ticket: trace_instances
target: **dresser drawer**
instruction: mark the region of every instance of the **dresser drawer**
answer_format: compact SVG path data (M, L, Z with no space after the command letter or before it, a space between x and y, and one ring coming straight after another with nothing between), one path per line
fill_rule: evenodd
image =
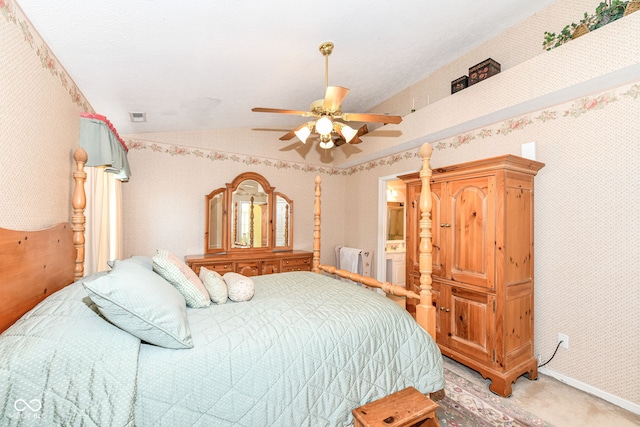
M282 272L293 271L311 271L311 257L293 257L289 258L282 258Z
M209 270L218 272L221 276L228 272L235 272L235 267L233 262L204 262L200 263L194 262L189 266L199 275L200 268L204 267Z
M275 252L263 251L249 252L239 251L231 253L202 255L189 255L185 256L185 263L198 275L201 267L205 267L210 270L215 271L222 275L228 272L235 272L247 276L255 276L290 271L311 271L313 253L305 251L294 250Z

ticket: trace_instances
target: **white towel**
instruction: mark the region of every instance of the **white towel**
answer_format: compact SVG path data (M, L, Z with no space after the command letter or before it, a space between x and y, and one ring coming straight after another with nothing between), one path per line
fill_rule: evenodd
M341 269L356 273L359 273L358 268L358 262L361 249L358 249L346 247L342 247L340 251L340 267Z

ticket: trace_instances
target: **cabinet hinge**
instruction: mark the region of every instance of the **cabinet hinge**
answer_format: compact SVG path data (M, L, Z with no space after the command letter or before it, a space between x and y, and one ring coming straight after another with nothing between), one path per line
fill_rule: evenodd
M496 356L496 351L494 348L492 352L493 362L496 362L497 361Z
M496 311L496 301L494 298L493 303L493 312L495 315Z

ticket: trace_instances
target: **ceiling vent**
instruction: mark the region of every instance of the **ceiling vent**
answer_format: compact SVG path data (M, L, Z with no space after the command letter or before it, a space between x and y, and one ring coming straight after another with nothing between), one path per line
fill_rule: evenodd
M131 122L146 122L146 113L144 112L129 112Z

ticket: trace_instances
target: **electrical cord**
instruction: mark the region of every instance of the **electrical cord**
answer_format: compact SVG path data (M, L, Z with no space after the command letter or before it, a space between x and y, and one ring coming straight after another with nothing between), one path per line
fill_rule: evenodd
M555 356L560 346L563 342L561 339L558 343L556 348L553 354L550 359L543 363L539 365L538 364L538 368L542 367L549 363Z

